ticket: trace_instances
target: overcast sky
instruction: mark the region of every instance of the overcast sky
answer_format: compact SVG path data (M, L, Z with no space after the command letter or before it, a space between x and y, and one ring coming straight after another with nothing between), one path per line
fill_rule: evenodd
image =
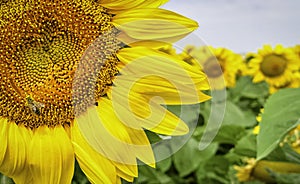
M296 44L300 44L300 0L225 0L171 0L162 7L171 10L196 20L199 24L199 28L194 34L201 39L207 44L216 47L226 47L237 52L242 52L255 51L263 45L267 43L273 45L280 43L286 46L292 46Z

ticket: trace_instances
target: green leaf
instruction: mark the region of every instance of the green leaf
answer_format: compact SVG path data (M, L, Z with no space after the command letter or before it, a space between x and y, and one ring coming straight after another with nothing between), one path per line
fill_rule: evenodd
M226 104L226 108L225 115L223 121L223 125L239 125L245 127L250 127L255 125L256 123L256 118L254 114L250 111L244 111L242 110L236 105L232 102L231 101L227 101Z
M226 102L225 111L222 123L222 127L224 125L236 125L244 127L251 127L255 125L256 123L256 117L254 113L250 110L242 110L241 108L231 101L227 100ZM206 122L207 122L210 115L211 107L212 106L208 103L205 103L203 107L201 109L201 113L203 116Z
M157 168L161 171L164 172L165 172L170 169L171 165L172 165L172 161L171 157L169 157L165 159L156 163Z
M200 163L210 158L216 153L218 146L216 143L213 143L208 146L205 150L201 151L199 149L199 143L193 138L191 138L178 152L173 155L174 165L180 176L182 177L186 176L192 172L196 170Z
M251 133L239 140L235 147L234 152L240 155L250 157L255 157L256 155L256 135L255 135Z
M218 133L214 139L214 142L229 144L231 144L235 145L239 140L240 139L247 134L245 130L242 126L234 125L222 125ZM215 131L217 130L213 130L211 131Z
M263 82L259 83L254 83L252 82L252 78L247 76L246 76L239 78L239 80L237 82L235 87L231 89L230 90L232 98L236 100L234 101L238 101L240 97L245 97L254 99L264 97L268 95L269 91L268 91L269 89L267 83Z
M144 165L139 167L139 176L137 179L137 183L155 184L166 184L164 183L172 184L174 183L170 177L163 173L158 170L157 170L146 165Z
M286 174L276 173L270 170L267 171L269 171L271 176L275 178L276 182L279 184L294 184L299 183L300 179L300 174L298 173L294 173Z
M264 112L262 115L262 121L260 124L260 132L257 138L257 159L259 160L265 157L274 150L287 132L288 132L298 124L299 124L300 112L300 88L295 89L286 89L280 90L274 94L268 99L264 108Z
M151 144L161 141L161 138L155 133L148 130L144 130Z
M221 156L215 156L208 160L202 163L201 163L196 172L197 179L198 183L213 184L225 184L229 183L228 173L229 168L229 164L228 160Z
M287 160L291 162L300 164L300 154L294 151L290 146L291 145L285 144L284 144L282 148L284 153Z
M268 153L268 156L264 158L264 160L275 161L285 162L289 162L286 157L285 151L283 150L281 146L277 146L269 155Z

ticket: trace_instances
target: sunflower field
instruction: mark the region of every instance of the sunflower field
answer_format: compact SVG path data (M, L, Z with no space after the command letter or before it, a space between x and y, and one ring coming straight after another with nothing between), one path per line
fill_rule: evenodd
M224 48L203 47L188 46L180 53L170 46L161 48L161 51L181 58L188 63L194 64L199 61L203 67L198 70L204 70L210 82L212 89L206 92L209 94L216 93L217 100L212 99L197 105L167 106L169 110L181 118L188 124L197 121L197 125L181 148L172 155L158 162L155 168L141 164L139 168L139 176L131 183L176 184L208 183L215 184L227 184L231 183L260 184L268 183L289 184L297 184L300 180L300 110L300 45L286 48L280 45L273 46L265 45L256 53L238 54ZM211 111L211 107L215 104L223 104L224 109L219 112L223 115L220 127L207 128ZM76 163L75 174L71 184L89 184L88 180ZM206 131L217 132L206 148L200 149L199 145ZM172 146L176 147L179 141L157 147L159 152L163 151L172 152ZM154 133L147 132L148 137L152 144L166 138ZM2 176L1 183L13 183L9 178ZM218 93L225 93L223 97L219 98ZM128 184L124 179L121 183ZM218 67L213 65L218 65L221 69L221 73Z
M185 184L300 184L300 45L264 45L255 52L237 53L227 48L217 48L213 46L188 44L181 47L177 44L190 36L198 27L198 22L175 12L161 8L168 0L1 0L0 4L0 180L0 184Z
M146 166L139 166L140 175L133 183L180 183L184 184L195 183L227 184L232 183L261 184L266 183L295 184L300 182L300 110L300 80L299 76L300 60L300 46L289 47L264 45L257 53L237 54L225 48L201 47L187 46L183 52L176 55L187 62L192 63L196 60L202 63L203 68L209 79L214 92L221 93L225 89L226 97L217 101L212 100L203 103L199 106L184 107L192 109L182 117L188 123L197 120L198 124L190 139L180 150L170 157L158 163L156 169ZM203 150L199 149L199 144L208 124L211 108L214 103L226 104L221 126L213 128L207 131L218 131L211 143ZM179 116L181 115L179 106L169 106L170 110ZM212 59L216 59L222 70L222 75L218 75L218 68L213 66ZM161 49L170 54L176 54L175 50L169 47ZM158 137L152 135L151 140L156 142ZM172 145L164 149L172 149Z
M183 108L190 108L187 114L182 115L179 106L168 106L172 112L183 118L188 123L198 120L198 124L191 137L181 149L170 157L157 163L156 169L144 165L139 167L140 176L132 183L151 183L182 184L197 183L226 184L232 183L259 184L267 183L290 184L300 183L300 110L300 80L299 76L300 58L300 45L288 48L278 45L273 48L269 45L265 45L257 53L237 54L225 48L201 47L187 46L182 53L177 54L178 57L183 57L186 62L193 63L195 59L203 63L203 71L207 65L206 72L214 91L218 93L225 87L226 98L220 99L224 101L207 101L198 106L187 106ZM199 144L207 126L213 103L225 103L225 111L221 126L208 131L218 131L212 142L203 150L199 149ZM217 60L223 73L218 76L218 69L211 65L218 63L204 63L211 62L212 57ZM170 54L176 54L175 50L169 47L161 49ZM157 141L160 137L150 134L151 141ZM225 80L226 87L222 86L221 80ZM163 149L173 149L171 144Z

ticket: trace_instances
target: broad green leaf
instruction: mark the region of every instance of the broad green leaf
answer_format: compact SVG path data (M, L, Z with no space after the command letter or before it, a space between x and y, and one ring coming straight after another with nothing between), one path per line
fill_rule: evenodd
M169 158L165 158L167 159L161 161L157 163L156 164L157 168L163 172L165 172L170 169L170 168L172 164L172 160L170 156Z
M294 184L299 183L300 179L300 174L298 173L283 174L272 172L274 171L269 170L269 171L271 175L272 176L273 176L278 184Z
M222 125L218 133L214 139L214 142L222 143L226 144L230 144L235 145L241 138L247 134L245 130L242 126L234 125ZM216 130L211 130L214 131Z
M239 125L245 127L250 127L256 124L256 122L255 115L250 111L244 111L242 110L236 105L232 102L231 101L227 101L226 104L226 108L225 115L223 121L223 125Z
M176 169L181 177L185 176L196 170L200 163L210 158L216 153L218 146L216 143L213 143L208 146L205 150L201 151L199 149L199 145L197 141L193 138L191 138L178 152L173 155L174 165Z
M228 160L221 156L215 156L208 160L202 163L201 163L196 172L197 179L198 183L203 184L201 183L210 184L225 184L229 183L228 173L229 168L229 164Z
M139 176L137 179L137 183L143 184L141 183L150 184L159 184L157 183L163 184L165 183L172 184L174 183L170 177L156 169L150 167L146 165L144 165L139 167Z
M230 89L231 98L236 100L234 101L236 101L242 97L253 98L251 99L259 98L267 96L269 92L268 89L269 89L267 83L264 82L260 83L253 83L251 77L245 76L240 78L239 78L237 82L235 87Z
M256 155L256 135L255 135L251 133L239 140L235 147L234 152L240 155L250 157L255 157Z
M222 123L222 127L224 125L236 125L244 127L251 127L255 125L256 123L256 117L254 113L250 110L243 110L238 106L231 101L227 100L226 102L225 111ZM206 122L207 122L208 118L209 118L211 109L211 105L209 103L205 103L203 107L201 107L201 113L203 116Z
M158 169L163 172L165 172L170 169L170 168L172 164L172 160L170 156L156 163L157 170ZM155 153L159 153L160 155L164 154L169 155L171 155L171 150L168 146L164 145L159 145L161 146L155 147L154 148ZM155 155L155 158L159 158L158 155ZM165 155L164 157L166 157Z
M268 156L264 158L264 160L275 161L285 162L289 162L289 160L287 160L285 152L282 148L282 147L279 146L277 147L269 154L268 155Z
M262 115L262 120L260 124L260 132L257 138L257 159L259 160L265 157L274 150L287 132L288 132L298 124L299 124L300 112L300 88L295 89L286 89L280 90L274 94L268 99L264 108L264 112Z
M284 152L285 156L288 161L300 164L300 154L294 151L290 146L291 145L285 144L284 145L282 148Z

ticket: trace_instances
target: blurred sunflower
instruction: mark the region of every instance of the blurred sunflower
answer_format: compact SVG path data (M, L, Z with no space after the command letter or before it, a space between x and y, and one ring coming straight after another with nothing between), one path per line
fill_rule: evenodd
M294 52L289 48L285 48L281 45L276 45L274 49L269 45L264 45L262 49L259 50L257 54L252 54L252 59L248 63L249 70L247 73L253 76L253 82L255 83L260 82L264 80L271 86L280 87L278 86L283 86L290 82L293 78L294 72L298 71L300 65L299 60Z
M240 70L243 62L242 56L231 51L231 50L224 48L214 48L210 46L206 47L201 47L197 48L193 46L187 46L184 52L180 54L184 61L191 63L199 62L202 67L202 69L208 77L209 82L212 89L222 89L226 87L231 87L235 86L236 80L236 76Z
M295 53L298 57L300 60L300 45L296 45L293 47L291 48L293 49Z
M288 88L296 88L300 87L300 72L294 72L292 77L291 80L282 85L278 86L274 85L270 85L269 87L269 91L271 95L272 94L281 89Z
M12 178L17 183L72 183L75 157L83 171L92 183L121 183L120 177L131 182L137 175L137 159L154 167L155 161L150 144L144 131L145 128L161 134L172 135L182 135L188 131L188 127L177 117L164 108L159 104L188 104L201 102L210 98L200 91L209 88L204 74L183 61L161 52L153 48L177 41L197 28L197 23L178 14L157 8L167 0L156 1L150 0L97 1L93 0L56 1L50 0L16 0L14 1L2 1L0 11L0 72L0 129L1 133L0 162L0 172ZM164 101L158 100L156 96L162 97Z
M260 180L267 183L276 183L275 179L270 175L272 174L268 171L272 171L278 173L299 173L299 168L300 170L299 164L296 164L288 162L271 161L267 160L257 160L253 158L246 158L243 162L247 164L242 166L234 165L233 169L234 168L237 171L236 174L237 179L241 182L244 182L254 180Z

